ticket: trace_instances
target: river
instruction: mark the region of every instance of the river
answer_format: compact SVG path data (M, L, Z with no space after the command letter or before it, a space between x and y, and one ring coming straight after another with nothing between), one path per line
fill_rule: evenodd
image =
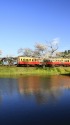
M68 124L70 125L70 76L62 76L56 75L58 76L26 76L15 78L0 78L0 125L53 125L68 125Z

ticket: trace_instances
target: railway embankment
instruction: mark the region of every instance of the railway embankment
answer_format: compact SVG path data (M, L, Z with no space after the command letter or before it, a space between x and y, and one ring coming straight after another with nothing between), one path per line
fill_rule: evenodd
M12 76L25 75L56 75L67 74L65 75L70 74L70 67L44 67L46 68L38 67L23 67L9 66L0 66L0 76L5 76L12 75L10 76L14 75Z

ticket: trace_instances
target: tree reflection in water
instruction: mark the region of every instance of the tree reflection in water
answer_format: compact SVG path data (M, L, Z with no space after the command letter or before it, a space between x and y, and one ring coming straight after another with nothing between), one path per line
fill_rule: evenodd
M46 124L50 125L55 123L56 125L61 123L62 120L63 124L64 125L68 120L70 124L70 118L67 116L70 116L70 81L70 77L66 76L28 76L23 76L25 77L15 78L0 78L0 123L3 123L0 125L34 125L35 122L35 125L40 125L42 122L42 125Z
M35 96L37 103L48 103L48 101L56 102L59 98L59 97L62 93L62 89L63 89L67 88L66 89L70 87L70 79L69 77L57 76L47 76L49 77L43 76L45 77L37 76L29 76L25 77L22 77L18 78L18 86L20 94L24 94L25 96L27 95L31 95ZM66 82L67 80L67 84Z
M33 95L35 98L37 103L39 104L44 103L48 103L49 101L56 102L62 94L63 91L61 90L68 89L69 91L70 87L70 77L66 76L42 76L44 77L40 76L23 76L25 77L21 77L14 79L16 78L0 78L0 103L5 96L9 96L9 98L13 96L14 94L19 95L19 94L22 95L27 96L25 97Z

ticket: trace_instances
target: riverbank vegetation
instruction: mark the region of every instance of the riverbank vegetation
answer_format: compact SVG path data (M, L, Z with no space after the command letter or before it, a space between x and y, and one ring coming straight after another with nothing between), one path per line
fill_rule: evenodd
M12 67L6 66L0 66L0 76L11 75L57 75L66 74L70 74L70 67L44 67L46 68L38 67L22 67L10 66Z

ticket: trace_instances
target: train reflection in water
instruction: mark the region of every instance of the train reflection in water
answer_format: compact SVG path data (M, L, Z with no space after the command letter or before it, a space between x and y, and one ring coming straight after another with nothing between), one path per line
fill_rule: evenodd
M62 93L62 89L69 89L70 87L70 79L69 77L57 76L42 77L36 76L30 76L32 77L28 76L30 77L24 77L24 78L22 77L18 79L18 86L20 94L27 96L33 95L34 96L35 96L37 102L40 103L44 103L50 101L48 100L56 101ZM66 80L67 82L66 84L65 79L68 79Z
M42 76L44 77L40 76L23 76L25 77L15 78L17 79L11 78L0 78L0 102L7 97L10 99L12 99L17 96L19 99L19 95L23 96L27 98L28 97L33 97L31 96L35 97L36 102L39 103L43 103L47 102L51 100L53 101L57 101L59 97L63 94L63 92L65 89L70 90L70 77L66 76Z

